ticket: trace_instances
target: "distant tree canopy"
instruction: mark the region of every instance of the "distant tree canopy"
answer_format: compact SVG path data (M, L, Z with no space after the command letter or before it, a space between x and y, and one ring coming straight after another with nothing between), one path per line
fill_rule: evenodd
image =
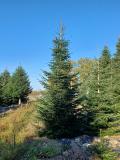
M23 102L27 101L28 95L30 92L31 94L31 88L29 78L27 74L23 68L21 67L23 66L19 66L12 75L11 77L10 73L6 70L2 73L1 72L0 79L0 94L1 92L0 100L0 104L17 104L17 103L21 104L21 102Z
M78 74L78 78L80 86L79 87L79 91L80 95L88 96L87 95L89 91L89 87L88 86L90 78L92 74L93 68L95 67L96 61L95 59L83 58L79 59L81 60L75 61L73 63L73 67L74 65L73 72L74 72Z

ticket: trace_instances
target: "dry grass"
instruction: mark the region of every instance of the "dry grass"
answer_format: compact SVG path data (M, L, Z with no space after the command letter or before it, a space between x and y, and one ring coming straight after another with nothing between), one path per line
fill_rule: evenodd
M21 143L25 140L30 138L36 136L36 128L34 124L36 124L36 109L35 104L31 104L27 105L24 105L24 106L10 112L6 115L5 116L0 118L0 140L6 143L12 144L15 143Z

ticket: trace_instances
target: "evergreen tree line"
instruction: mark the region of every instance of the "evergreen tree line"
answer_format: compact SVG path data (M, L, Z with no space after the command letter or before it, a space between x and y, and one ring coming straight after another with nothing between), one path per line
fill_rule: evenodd
M69 42L64 39L63 29L62 27L59 34L53 41L54 46L52 52L52 59L49 65L50 71L44 71L43 81L41 82L45 89L44 93L38 104L38 117L44 124L44 129L40 130L40 134L46 135L50 137L56 138L67 137L73 137L80 134L99 134L100 129L106 129L113 126L119 126L120 116L120 54L120 40L119 40L116 48L116 52L112 58L108 47L104 47L103 51L99 59L82 59L77 62L77 64L71 62L68 46Z
M112 56L111 56L109 48L105 46L101 54L100 58L96 59L81 59L81 60L77 62L77 66L75 68L75 72L79 72L80 78L79 80L81 85L80 84L79 91L79 96L81 100L81 103L85 109L86 116L82 117L81 121L83 125L84 131L90 131L90 130L98 133L100 129L106 129L110 127L114 127L114 126L118 127L120 122L120 40L118 40L118 42L116 46L116 53Z
M6 105L17 104L21 104L21 102L26 102L28 98L28 94L31 92L31 88L29 78L27 74L23 68L22 66L19 66L11 76L10 72L8 70L4 70L0 75L0 105Z

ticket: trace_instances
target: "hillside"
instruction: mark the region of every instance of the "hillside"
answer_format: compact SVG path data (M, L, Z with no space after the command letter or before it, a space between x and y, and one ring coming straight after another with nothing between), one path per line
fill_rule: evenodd
M24 105L14 110L11 110L6 113L4 117L4 115L0 117L0 160L9 159L9 160L13 158L11 157L14 157L13 151L17 152L17 150L22 143L31 138L36 136L36 128L34 124L36 123L35 119L36 115L35 103L31 103L33 104L25 105Z
M32 91L31 94L30 93L28 97L30 102L32 101L36 101L41 97L42 93L42 91Z
M56 160L65 159L67 158L68 160L71 158L72 160L77 159L83 159L93 160L96 156L96 160L99 159L97 155L97 151L95 147L97 143L96 142L100 141L100 137L93 137L84 135L73 139L62 139L58 141L59 140L51 140L47 138L39 138L37 134L36 129L42 127L42 124L37 122L36 117L36 109L35 102L31 104L22 106L23 107L18 108L15 110L10 111L4 116L0 118L0 160L35 160L46 159ZM108 139L109 144L112 148L118 152L120 151L120 147L119 149L120 143L120 136L109 136L103 138ZM113 153L109 149L109 154ZM116 154L113 156L116 157ZM112 160L114 159L110 159L108 160Z

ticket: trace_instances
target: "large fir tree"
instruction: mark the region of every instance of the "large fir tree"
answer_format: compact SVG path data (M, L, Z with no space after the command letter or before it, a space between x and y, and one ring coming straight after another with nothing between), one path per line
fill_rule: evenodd
M46 130L46 134L49 136L57 138L66 137L71 137L78 133L77 130L77 120L75 111L76 103L77 92L76 91L76 86L75 82L73 83L74 79L76 79L76 77L72 72L72 66L70 61L70 57L68 49L68 41L64 40L63 32L63 28L62 27L59 36L55 38L53 51L51 63L49 64L50 70L49 72L44 72L44 77L42 83L43 84L46 91L44 95L40 101L38 105L38 114L40 119L44 122Z

